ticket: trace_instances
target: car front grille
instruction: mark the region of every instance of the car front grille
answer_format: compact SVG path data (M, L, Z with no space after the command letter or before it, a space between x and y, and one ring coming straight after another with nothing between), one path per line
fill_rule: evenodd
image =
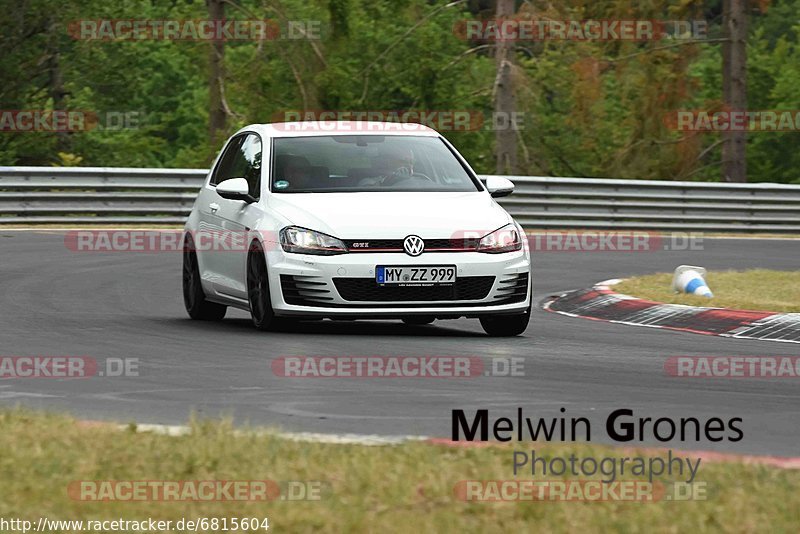
M417 302L481 300L486 298L491 290L495 280L494 276L459 277L456 282L450 285L406 286L377 284L374 278L334 278L333 282L342 299L349 301L372 302Z
M366 252L404 252L403 243L404 239L352 239L343 241L349 252L353 253ZM444 238L442 239L423 239L426 252L440 251L443 252L468 252L475 251L480 241L480 238Z

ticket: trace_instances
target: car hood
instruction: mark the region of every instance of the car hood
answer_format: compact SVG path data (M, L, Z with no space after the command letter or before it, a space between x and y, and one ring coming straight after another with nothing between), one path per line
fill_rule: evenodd
M481 232L488 233L511 222L511 216L485 192L458 192L412 193L400 192L384 193L365 192L361 193L307 193L273 194L268 206L287 219L289 224L316 230L344 239L401 239L413 233L424 238L449 238L461 232Z

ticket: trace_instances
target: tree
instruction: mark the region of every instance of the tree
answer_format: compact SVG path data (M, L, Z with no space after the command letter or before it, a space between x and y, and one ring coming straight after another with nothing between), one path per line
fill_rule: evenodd
M723 66L723 100L727 110L741 112L747 110L747 59L746 55L747 35L747 0L724 0L723 13L723 22L726 41L722 44ZM723 132L722 161L722 182L747 182L746 148L747 136L746 130L730 130Z
M498 117L505 117L509 119L499 122L507 127L499 127L495 134L495 142L496 170L498 174L516 174L518 171L516 130L511 125L511 119L516 111L516 104L512 76L514 49L514 43L501 36L496 40L495 51L496 75L494 91L495 95L494 110ZM512 17L515 13L515 0L497 0L496 13L498 22Z
M220 40L216 40L211 43L209 82L209 143L213 147L219 144L218 134L225 131L227 114L224 104L223 86L224 88L224 66L225 44ZM207 0L209 18L214 21L223 21L225 17L224 0Z

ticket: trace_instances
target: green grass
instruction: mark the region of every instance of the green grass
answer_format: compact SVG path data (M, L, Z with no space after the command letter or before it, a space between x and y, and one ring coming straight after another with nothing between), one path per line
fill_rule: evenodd
M749 310L783 312L800 312L800 271L778 271L760 269L744 271L711 271L704 277L714 295L711 299L699 296L674 293L671 288L672 273L661 273L630 278L615 286L615 291L645 299L667 303L740 309Z
M271 530L282 532L523 532L535 530L541 532L796 532L800 519L800 472L759 466L727 463L701 464L697 478L709 486L707 501L643 503L551 502L465 503L454 498L453 489L457 481L469 479L512 479L511 450L531 450L531 444L503 445L480 448L456 448L420 443L375 447L292 442L266 433L234 432L228 423L193 423L191 435L178 437L79 425L68 417L17 410L0 411L0 517L68 519L171 519L209 517L269 517ZM68 498L66 487L75 480L325 480L331 486L319 501L249 503L235 502L84 502ZM537 451L562 455L629 456L619 450L590 445L536 446Z

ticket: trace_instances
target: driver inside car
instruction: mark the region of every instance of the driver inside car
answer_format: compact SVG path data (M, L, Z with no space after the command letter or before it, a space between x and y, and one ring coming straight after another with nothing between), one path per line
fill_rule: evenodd
M411 178L415 176L415 172L414 168L415 160L413 150L396 147L390 147L383 150L373 167L380 169L378 177L361 180L360 185L368 185L391 186L403 180Z

